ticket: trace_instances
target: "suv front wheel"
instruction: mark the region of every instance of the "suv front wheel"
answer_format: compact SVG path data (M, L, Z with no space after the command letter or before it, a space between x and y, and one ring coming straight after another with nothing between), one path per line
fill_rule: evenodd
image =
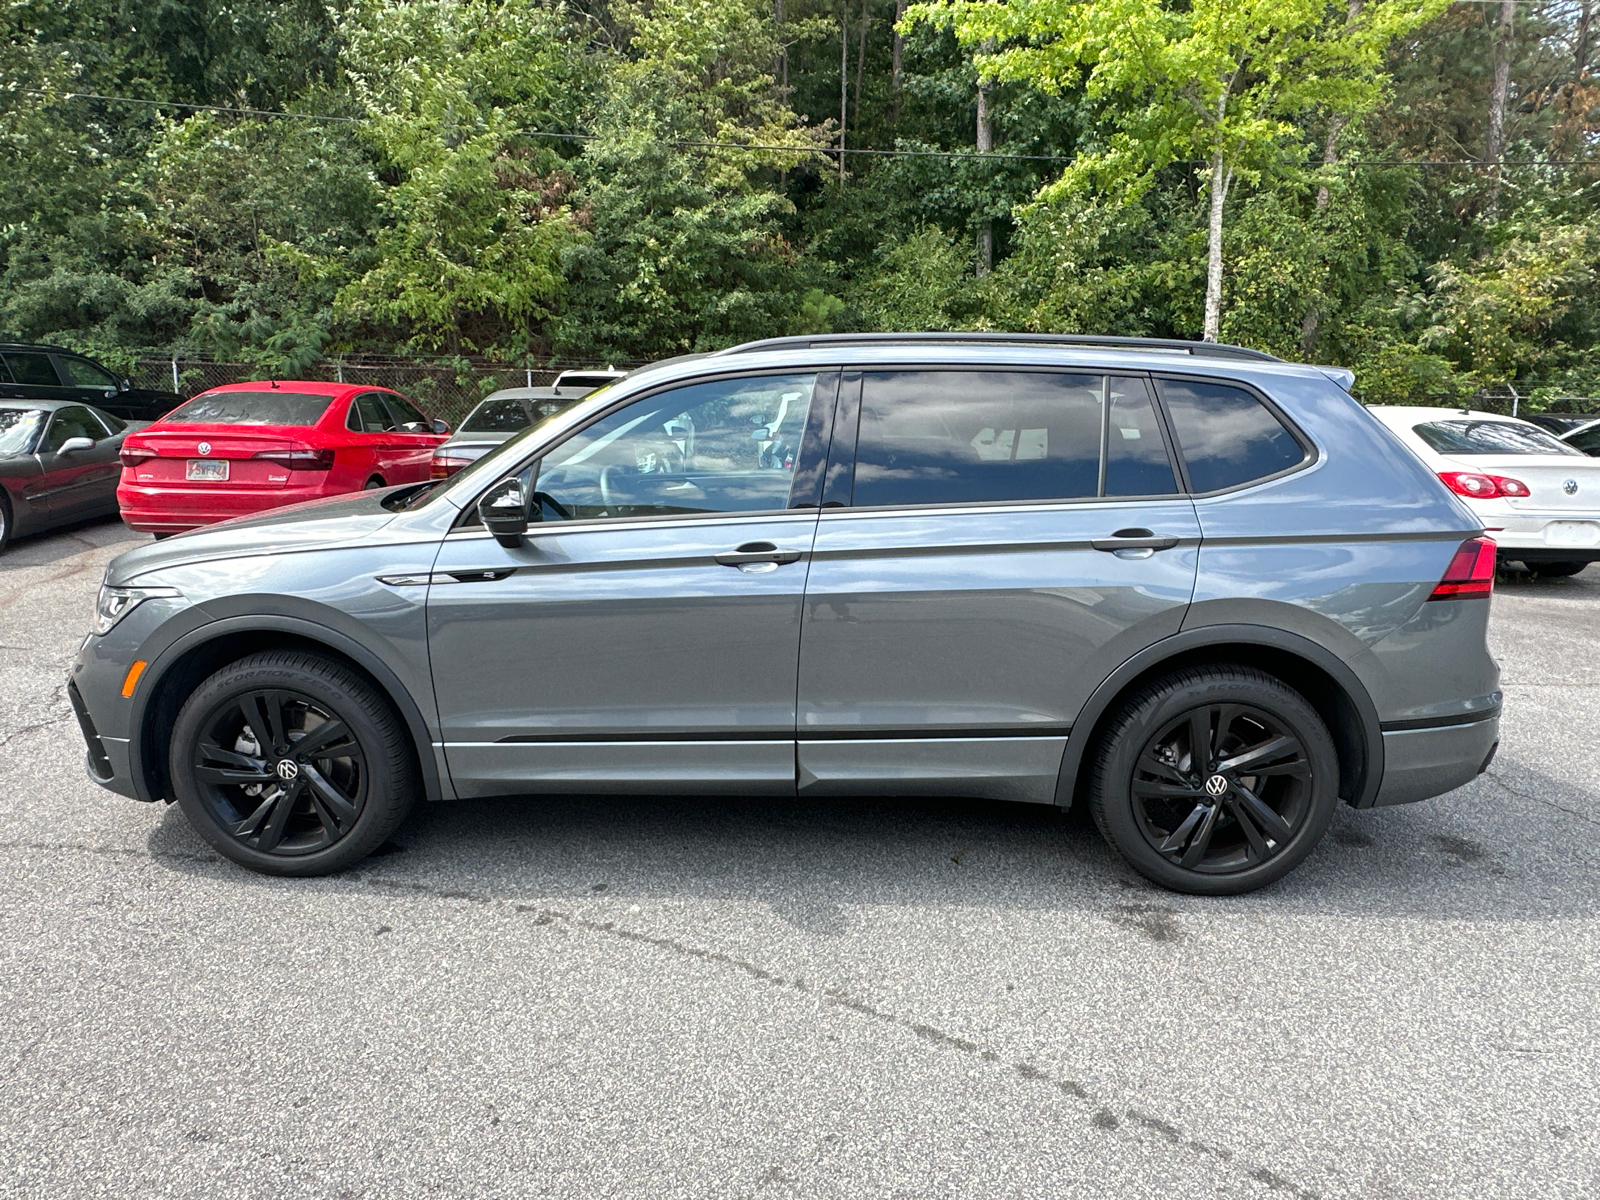
M323 875L349 867L379 847L407 815L417 790L417 770L403 723L385 696L348 666L315 653L270 650L240 660L211 675L184 703L172 732L169 763L178 803L195 829L226 858L261 873L295 876Z
M1319 715L1301 695L1271 675L1236 664L1178 671L1137 693L1115 718L1099 747L1090 784L1090 810L1103 835L1138 872L1164 887L1193 894L1230 895L1251 891L1284 876L1310 854L1328 828L1337 799L1338 763L1334 743Z

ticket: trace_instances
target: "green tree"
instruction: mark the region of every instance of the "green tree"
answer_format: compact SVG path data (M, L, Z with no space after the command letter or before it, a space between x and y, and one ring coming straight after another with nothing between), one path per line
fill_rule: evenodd
M1443 10L1445 0L1381 0L1346 22L1341 6L1322 0L1022 0L1002 5L980 0L947 0L912 6L905 20L951 21L963 45L979 46L992 39L1003 48L984 58L984 67L998 78L1027 82L1052 92L1082 85L1088 97L1101 102L1107 133L1100 147L1081 154L1050 191L1102 186L1132 198L1150 186L1162 166L1191 159L1205 164L1209 209L1204 338L1215 341L1220 331L1223 289L1224 210L1234 179L1258 180L1290 170L1305 158L1303 132L1294 122L1321 113L1347 118L1369 110L1382 94L1381 56L1391 40Z

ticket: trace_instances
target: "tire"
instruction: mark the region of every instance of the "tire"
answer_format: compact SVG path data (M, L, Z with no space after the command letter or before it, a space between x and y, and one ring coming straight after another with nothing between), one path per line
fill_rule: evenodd
M303 877L330 874L354 865L384 843L409 812L419 788L413 749L401 719L389 701L370 682L340 662L305 651L270 651L249 656L219 670L201 684L180 709L169 745L169 767L178 803L196 831L221 854L244 867L266 874ZM262 745L282 733L276 746Z
M1543 561L1525 564L1532 573L1539 576L1556 577L1569 577L1579 574L1591 564L1587 561Z
M388 486L381 478L375 476L369 479L364 485L363 490L377 490Z
M9 543L12 530L12 517L8 501L2 488L0 490L0 553L4 552Z
M1255 890L1284 876L1310 854L1326 832L1338 800L1338 760L1334 743L1319 715L1301 695L1271 675L1241 665L1226 664L1178 671L1142 690L1117 714L1097 748L1089 790L1090 812L1103 835L1135 870L1164 888L1197 895L1235 895ZM1206 749L1200 770L1193 769L1190 745L1197 741Z

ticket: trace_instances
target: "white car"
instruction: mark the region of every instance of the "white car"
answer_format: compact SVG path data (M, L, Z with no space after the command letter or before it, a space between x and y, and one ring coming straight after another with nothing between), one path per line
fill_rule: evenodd
M1480 517L1497 544L1500 561L1517 561L1545 575L1572 575L1600 559L1600 458L1592 458L1529 421L1469 409L1374 405L1367 410L1385 424Z

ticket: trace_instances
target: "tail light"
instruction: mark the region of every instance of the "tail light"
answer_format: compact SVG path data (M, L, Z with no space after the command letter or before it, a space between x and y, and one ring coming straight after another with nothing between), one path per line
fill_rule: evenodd
M453 455L447 455L436 452L431 460L430 479L444 479L449 477L469 465L473 460L469 458Z
M119 460L124 467L133 468L143 462L155 457L157 452L155 450L143 447L124 445L119 452Z
M1430 600L1486 598L1491 594L1496 565L1496 544L1491 538L1477 537L1462 543L1454 555L1443 577L1430 596Z
M1469 498L1484 499L1502 497L1527 497L1532 493L1525 483L1512 478L1472 472L1442 472L1438 477L1455 493Z
M290 470L311 471L327 471L335 465L335 451L330 448L319 449L275 450L258 452L251 457L255 460L269 462L284 466Z

